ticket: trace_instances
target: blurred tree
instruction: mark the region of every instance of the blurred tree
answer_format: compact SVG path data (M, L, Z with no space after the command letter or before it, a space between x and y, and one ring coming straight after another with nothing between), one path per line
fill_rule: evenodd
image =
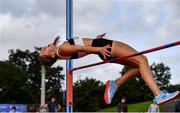
M53 67L45 69L47 70L46 77L46 100L49 101L49 99L53 96L55 96L58 102L61 104L63 103L63 93L62 89L63 81L65 76L63 75L62 75L61 71L62 73L63 68L59 66L55 67Z
M167 65L166 67L163 63L157 63L159 64L154 63L151 65L151 69L154 75L154 77L157 83L160 88L160 89L164 90L166 87L170 85L170 81L171 75L170 69Z
M173 92L179 90L180 90L180 84L173 85L171 84L167 86L165 90L170 91L168 92Z
M9 51L10 55L9 56L9 62L14 65L14 67L20 70L23 70L25 79L22 80L24 81L18 81L23 83L25 82L24 88L29 91L25 95L29 97L27 101L25 102L38 103L40 102L40 97L41 79L41 64L38 58L38 49L37 49L33 52L31 52L28 50L23 51L18 49L16 51L12 50ZM56 96L58 100L62 102L62 84L64 79L64 75L61 73L63 69L62 67L58 66L56 67L46 67L46 96L47 98L45 99L49 99L52 96ZM8 76L11 77L16 76L18 79L19 75L21 78L20 74L12 73L12 76ZM17 83L16 80L12 81L7 79L7 84L12 82L15 84ZM12 71L8 68L10 67L6 67L6 70ZM20 101L16 100L14 101L17 103ZM14 90L18 89L16 88L18 87L14 87ZM5 95L8 97L10 94ZM5 72L4 75L6 75ZM13 89L8 89L11 90ZM11 68L13 68L12 66ZM7 72L9 71L5 71ZM21 99L21 96L20 97Z
M91 78L92 79L87 78L84 80L78 80L78 81L74 83L73 89L74 95L73 94L74 102L74 110L80 112L96 111L97 110L105 107L104 96L103 97L104 93L105 85L101 82L95 79Z
M0 70L1 68L0 75L0 102L3 103L16 103L18 101L19 103L23 103L28 102L30 101L31 95L27 95L30 93L30 90L27 89L27 85L26 82L28 73L27 73L23 70L17 67L13 64L11 62L5 61L0 61Z

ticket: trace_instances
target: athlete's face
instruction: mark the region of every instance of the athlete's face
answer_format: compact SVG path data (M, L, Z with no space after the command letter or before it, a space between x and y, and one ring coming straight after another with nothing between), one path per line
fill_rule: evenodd
M39 54L40 57L51 56L51 57L55 57L56 47L56 45L60 37L58 36L57 36L52 43L47 46L43 47L40 53Z
M59 37L56 37L53 43L52 43L47 46L43 47L40 53L39 52L39 57L41 61L44 65L50 66L54 64L57 60L56 55L56 50L57 50L56 46L55 46L57 42Z
M55 46L54 44L49 44L49 45L42 48L42 50L39 55L40 57L47 56L54 56L56 47Z

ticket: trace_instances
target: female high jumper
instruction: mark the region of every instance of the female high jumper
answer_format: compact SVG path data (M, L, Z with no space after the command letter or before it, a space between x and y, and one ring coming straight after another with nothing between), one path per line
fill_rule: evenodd
M47 46L42 48L42 50L39 55L41 61L44 65L49 66L53 65L57 60L62 60L75 59L83 57L90 54L96 54L103 60L108 60L117 57L125 56L137 53L137 51L131 47L121 42L117 41L109 40L102 37L104 37L106 33L99 35L95 38L97 39L85 38L80 38L76 37L72 39L62 41L59 36L56 37L53 43L52 43ZM157 104L162 104L174 98L178 95L179 95L179 91L178 91L171 93L167 93L160 91L160 90L155 81L153 77L153 74L148 63L148 58L143 55L133 57L129 58L122 61L116 61L112 63L121 64L130 67L130 68L124 75L117 79L112 81L108 80L106 84L106 87L104 95L105 103L110 104L114 95L117 90L117 88L121 87L124 83L133 78L139 75L141 75L141 76L152 92L155 97L154 100L155 100Z

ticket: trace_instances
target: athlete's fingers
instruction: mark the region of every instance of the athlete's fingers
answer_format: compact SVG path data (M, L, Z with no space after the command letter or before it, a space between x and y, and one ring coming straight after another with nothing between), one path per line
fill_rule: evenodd
M110 44L106 45L103 47L110 47Z
M110 46L105 46L107 47L103 47L106 48L107 50L113 48Z
M113 48L109 45L104 46L105 49L109 49Z
M104 49L105 53L110 54L112 53L106 49L105 50Z
M104 48L106 52L110 53L109 49L111 49L111 47L108 47L108 46Z
M105 54L106 58L107 56L110 57L110 55L106 53Z
M102 54L103 56L106 61L106 56L103 52Z
M107 49L111 49L113 47L107 47Z
M104 51L102 51L102 53L105 60L108 55L105 51Z
M104 53L105 55L110 57L110 52L108 50L104 50Z

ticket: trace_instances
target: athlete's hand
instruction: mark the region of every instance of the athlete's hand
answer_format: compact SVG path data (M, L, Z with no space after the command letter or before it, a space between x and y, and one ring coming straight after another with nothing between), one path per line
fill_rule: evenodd
M109 58L111 55L110 51L107 50L112 48L111 47L110 45L105 45L107 46L101 47L99 49L99 53L101 53L106 61L106 57L108 56Z
M105 33L99 35L95 38L97 39L102 38L107 34Z

